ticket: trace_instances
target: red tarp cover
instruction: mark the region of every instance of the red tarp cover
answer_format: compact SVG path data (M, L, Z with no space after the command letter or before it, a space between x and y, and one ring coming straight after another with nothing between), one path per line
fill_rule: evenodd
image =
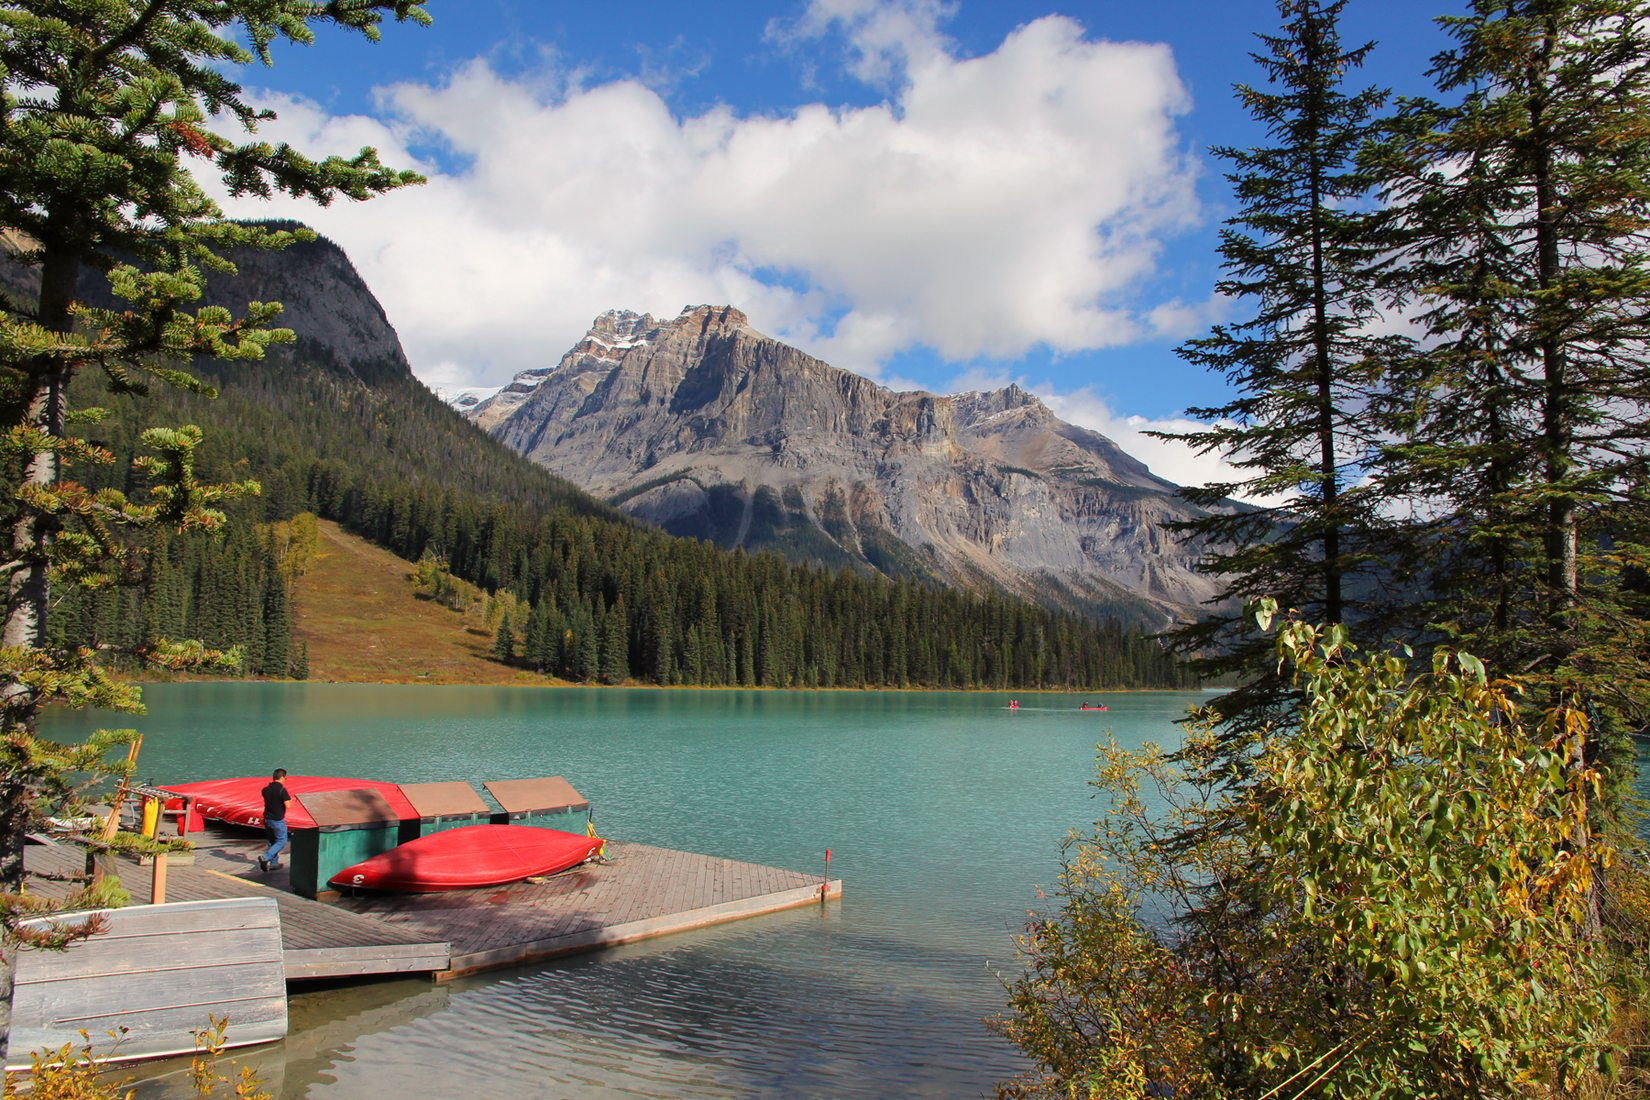
M161 789L194 796L196 809L200 816L238 825L257 827L263 826L263 803L261 791L270 781L269 776L235 778L166 785ZM395 783L389 782L330 777L288 775L282 782L292 794L354 789L376 790L402 820L415 820L420 816ZM290 829L315 828L315 820L295 797L287 805L286 820Z

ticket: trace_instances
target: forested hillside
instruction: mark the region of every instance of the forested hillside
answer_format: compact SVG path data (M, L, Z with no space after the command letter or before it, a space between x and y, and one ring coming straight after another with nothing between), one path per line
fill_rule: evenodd
M113 415L87 431L114 455L113 464L74 471L86 483L142 490L131 466L138 424L200 424L207 436L197 455L202 481L259 480L262 493L238 503L227 535L167 533L134 585L71 591L54 612L56 637L125 652L166 636L242 647L246 674L304 676L304 656L291 645L292 585L302 583L286 521L306 512L333 521L427 568L511 597L494 650L502 661L572 681L815 686L1089 687L1181 685L1182 673L1156 642L1115 624L1050 613L1013 599L796 566L764 553L752 557L645 529L495 443L446 407L396 362L345 361L332 349L303 337L262 364L197 364L197 374L222 392L216 400L179 391L118 395L88 374L77 381L76 404L107 406ZM294 248L288 263L341 260L335 246L319 242Z

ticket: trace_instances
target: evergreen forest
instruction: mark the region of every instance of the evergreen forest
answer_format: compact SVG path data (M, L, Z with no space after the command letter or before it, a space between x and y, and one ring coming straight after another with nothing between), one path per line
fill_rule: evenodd
M149 530L150 547L131 583L67 590L51 621L58 639L120 653L141 652L157 639L196 638L215 649L240 648L244 675L305 676L304 654L293 642L293 517L328 518L434 573L512 597L514 611L500 624L495 656L521 668L574 682L816 687L1069 688L1184 686L1190 682L1175 658L1137 628L1049 611L1021 600L794 564L768 552L750 555L648 530L485 437L394 364L343 372L327 367L324 355L302 344L255 364L196 363L194 373L219 390L218 398L160 387L141 397L112 393L96 375L77 379L76 402L111 410L90 433L115 460L75 471L93 489L109 486L135 496L146 490L137 458L140 417L203 427L195 468L201 481L258 481L262 492L227 505L232 519L219 532Z

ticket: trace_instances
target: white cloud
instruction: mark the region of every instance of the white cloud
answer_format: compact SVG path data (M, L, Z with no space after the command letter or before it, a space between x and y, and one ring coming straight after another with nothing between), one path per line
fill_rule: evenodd
M1219 294L1212 294L1202 302L1188 303L1178 300L1167 301L1151 307L1146 314L1146 320L1153 337L1162 340L1181 341L1193 336L1204 334L1212 325L1229 320L1232 310L1233 300Z
M1160 239L1193 217L1192 167L1173 124L1187 102L1167 47L1090 40L1075 21L1055 15L1024 25L985 57L959 58L937 30L946 9L926 1L817 0L810 14L845 26L867 68L904 73L897 94L887 103L844 110L811 103L779 116L742 115L726 107L679 119L656 93L636 80L584 86L550 72L515 82L475 60L438 85L405 83L380 91L381 118L332 118L311 104L281 99L263 135L314 153L352 153L364 143L378 146L389 164L418 164L412 150L444 147L461 168L431 174L424 187L321 210L291 202L227 204L233 213L299 217L343 245L381 300L420 374L450 385L497 385L518 370L556 359L604 308L626 307L671 317L688 303L731 303L747 311L755 325L837 365L875 375L892 355L921 346L953 361L1017 357L1036 347L1068 352L1127 343L1162 330L1164 307L1138 300L1137 284L1155 269Z
M812 42L837 29L845 33L853 55L848 69L859 79L874 86L892 85L912 68L945 61L950 44L938 29L955 11L955 5L935 0L811 0L802 16L792 25L776 20L769 28L769 37L783 43Z
M1247 475L1235 469L1220 453L1199 454L1190 445L1177 441L1159 439L1146 434L1150 431L1182 433L1207 429L1206 424L1184 417L1152 418L1116 413L1107 401L1087 389L1064 393L1055 392L1047 387L1027 387L1037 394L1056 415L1069 422L1098 432L1112 440L1128 454L1142 461L1157 475L1184 487L1239 481ZM1259 498L1237 493L1234 498L1258 504L1282 504L1283 500Z

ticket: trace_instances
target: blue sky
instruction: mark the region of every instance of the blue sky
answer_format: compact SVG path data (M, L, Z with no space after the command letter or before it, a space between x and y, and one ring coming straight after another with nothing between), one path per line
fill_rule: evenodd
M389 162L422 170L429 184L359 205L227 204L232 213L299 216L345 247L383 303L421 379L440 388L497 387L521 369L554 364L601 310L618 306L666 317L701 301L743 308L756 328L889 385L946 393L1020 382L1069 420L1103 431L1177 482L1205 481L1216 467L1139 436L1223 395L1221 380L1179 361L1172 348L1243 308L1215 297L1217 231L1233 205L1209 146L1261 140L1230 94L1234 82L1257 80L1254 34L1277 28L1276 5L1258 0L1096 0L1054 6L1022 0L782 0L775 2L428 0L433 27L389 26L376 47L334 32L308 48L277 48L274 68L245 70L242 83L281 117L261 132L323 154L374 145ZM1446 44L1432 18L1452 8L1413 0L1352 0L1343 22L1344 42L1379 41L1364 78L1407 94L1426 93L1427 59Z

